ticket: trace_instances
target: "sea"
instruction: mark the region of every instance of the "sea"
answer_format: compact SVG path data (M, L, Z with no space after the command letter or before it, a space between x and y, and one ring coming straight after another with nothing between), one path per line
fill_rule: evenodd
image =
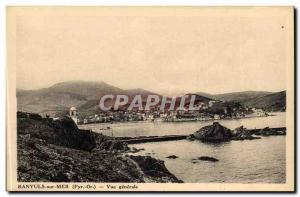
M182 140L174 141L156 142L131 145L129 146L144 150L136 153L134 155L141 155L150 156L164 161L168 170L178 178L187 183L285 183L286 179L286 136L268 136L261 139L254 140L234 141L216 144L214 143L203 143L199 141ZM87 129L107 135L118 137L153 136L168 135L186 135L191 134L200 129L201 127L212 124L213 121L179 122L146 122L141 122L113 123L114 124L107 123L80 125L80 129ZM225 120L218 120L219 123L228 128L233 129L242 126L249 129L271 127L282 127L286 126L286 115L284 111L279 113L273 113L272 116ZM197 160L200 156L205 156L214 157L220 161L214 162ZM175 155L179 158L173 159L166 158L171 155Z

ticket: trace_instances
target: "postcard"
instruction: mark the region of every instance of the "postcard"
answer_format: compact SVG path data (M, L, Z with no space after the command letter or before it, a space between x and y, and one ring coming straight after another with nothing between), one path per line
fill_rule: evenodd
M295 125L294 18L294 8L289 6L273 7L104 7L64 7L54 6L36 7L8 6L7 11L7 129L6 133L7 161L7 191L138 192L239 192L295 192Z

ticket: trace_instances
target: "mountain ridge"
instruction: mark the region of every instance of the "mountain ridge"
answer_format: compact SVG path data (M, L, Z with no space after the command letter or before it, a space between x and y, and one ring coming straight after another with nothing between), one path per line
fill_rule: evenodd
M99 100L102 96L107 94L116 95L120 94L129 96L129 103L133 98L134 96L139 94L142 95L143 104L146 100L148 95L152 94L157 95L162 99L162 95L140 88L132 89L122 89L106 83L102 81L94 81L90 82L76 80L78 81L70 81L57 83L47 88L43 88L34 90L27 90L17 89L17 100L18 110L36 113L46 113L50 114L55 113L58 111L68 111L69 107L74 106L83 111L97 111L98 109ZM209 102L209 100L232 101L237 101L245 105L249 105L251 107L259 107L269 109L281 110L285 108L285 91L278 92L254 91L246 91L242 92L237 92L221 94L210 94L201 92L191 93L191 92L184 95L196 95L196 101L201 102ZM108 104L110 105L114 105L114 100L110 100ZM176 103L179 102L177 98Z

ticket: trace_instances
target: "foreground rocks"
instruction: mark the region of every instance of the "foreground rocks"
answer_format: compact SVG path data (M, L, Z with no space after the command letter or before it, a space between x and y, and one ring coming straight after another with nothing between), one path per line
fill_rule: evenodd
M17 121L17 141L18 181L25 182L122 182L134 182L138 183L147 182L181 182L165 168L163 161L155 159L151 157L136 156L130 156L126 157L121 153L130 151L127 144L119 142L109 137L89 131L78 129L72 120L67 117L57 121L47 118L43 118L36 114L31 114L18 112Z
M149 177L152 179L146 182L182 182L182 181L177 179L174 175L171 174L165 166L164 163L164 161L152 158L153 157L147 156L128 156L137 163L140 167L143 172L146 176L146 178Z
M66 117L56 121L52 121L52 119L40 117L38 114L29 114L26 117L26 113L22 113L18 112L17 123L17 132L18 136L24 135L28 135L29 139L33 138L42 140L49 144L53 144L62 146L76 149L89 151L96 147L95 135L92 134L92 132L84 130L79 130L76 125L71 119ZM20 142L18 137L18 143Z

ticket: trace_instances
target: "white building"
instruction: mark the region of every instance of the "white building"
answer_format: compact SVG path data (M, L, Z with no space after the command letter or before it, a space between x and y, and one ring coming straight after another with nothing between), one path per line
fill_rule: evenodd
M75 107L71 107L69 111L69 115L71 118L75 123L76 125L78 122L77 111Z

